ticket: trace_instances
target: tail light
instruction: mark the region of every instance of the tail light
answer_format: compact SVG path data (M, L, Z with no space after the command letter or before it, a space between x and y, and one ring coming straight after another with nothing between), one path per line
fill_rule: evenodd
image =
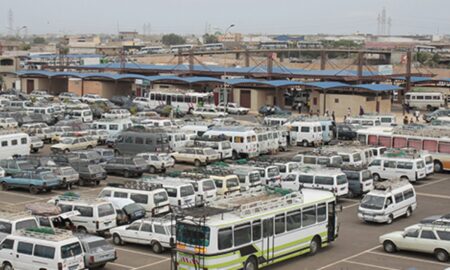
M99 227L99 221L96 221L96 228L98 231Z
M94 256L89 256L89 263L92 264L95 262Z
M181 199L178 200L178 205L181 206L182 202L181 204Z
M337 193L338 189L337 187L334 187L334 192Z
M62 270L63 268L63 264L62 263L58 263L57 266L58 270Z

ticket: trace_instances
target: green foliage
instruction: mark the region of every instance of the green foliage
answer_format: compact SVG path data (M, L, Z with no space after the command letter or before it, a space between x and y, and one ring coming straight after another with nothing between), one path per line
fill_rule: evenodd
M33 40L33 44L46 44L46 42L45 38L41 37L35 37Z
M28 44L25 43L20 46L20 50L22 50L27 51L31 49L31 46Z
M329 48L361 48L363 44L359 44L352 40L345 40L331 41L325 40L327 41L322 41L324 47Z
M215 35L211 35L206 33L206 34L203 35L203 43L206 44L217 43L219 42L217 36Z
M415 60L424 66L435 67L439 65L440 58L439 54L435 54L427 52L417 52L415 55Z
M139 111L138 110L137 106L133 105L132 105L129 110L132 116L133 115L137 115L135 114Z
M186 42L184 38L182 36L171 33L171 34L164 35L162 38L162 43L167 46L174 45L178 45L185 44Z

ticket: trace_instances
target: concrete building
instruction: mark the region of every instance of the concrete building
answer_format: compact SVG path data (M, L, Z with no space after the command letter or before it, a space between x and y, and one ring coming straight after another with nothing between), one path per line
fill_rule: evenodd
M3 89L7 89L19 87L16 73L20 68L20 57L0 56L0 75L2 83L1 82L0 88Z

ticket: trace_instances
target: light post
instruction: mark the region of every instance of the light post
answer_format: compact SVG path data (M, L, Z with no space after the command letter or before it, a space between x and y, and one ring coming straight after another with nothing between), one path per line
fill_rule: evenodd
M226 67L227 56L226 51L226 46L224 46L224 81L222 94L223 96L223 102L225 106L225 108L227 108L228 98L228 92L226 88L226 78L227 74ZM225 40L227 35L227 34L231 28L232 28L236 25L232 24L231 25L227 27L223 36Z

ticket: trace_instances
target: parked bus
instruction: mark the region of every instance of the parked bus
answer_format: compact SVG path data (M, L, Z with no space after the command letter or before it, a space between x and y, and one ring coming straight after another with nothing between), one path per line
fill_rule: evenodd
M288 42L282 41L268 41L266 42L260 42L259 47L261 49L286 49L290 46L288 46Z
M253 193L238 194L216 201L209 207L186 209L176 224L176 256L173 256L174 262L181 269L257 269L283 261L306 253L315 254L320 248L325 247L335 240L338 232L335 197L331 192L319 190L305 189L301 192L292 192L287 194L271 193L264 191Z
M211 43L209 44L205 44L200 47L200 49L206 51L223 50L224 48L224 44L222 43Z
M149 107L154 108L161 105L171 105L174 109L178 108L182 112L190 112L197 108L197 107L202 106L205 104L209 104L213 102L213 93L184 92L162 92L152 91L149 95Z
M226 137L231 142L231 146L233 150L232 155L233 159L237 159L239 157L244 157L249 158L254 157L259 155L258 148L258 142L257 135L254 129L250 127L239 126L237 127L213 127L206 131L203 135L210 138L215 137Z
M425 151L432 155L434 166L434 172L450 171L450 130L437 129L427 126L426 128L411 130L403 129L401 128L384 130L376 129L358 130L358 139L361 143L374 146L383 146L389 148L413 148L420 151Z
M421 109L425 109L429 111L432 111L441 107L444 107L446 102L445 97L442 93L438 92L410 92L405 94L405 104L408 106L412 108Z
M166 48L165 50L162 46L151 46L149 47L145 47L141 49L138 53L139 54L161 54L166 52Z
M134 128L119 133L119 134L115 143L115 152L122 154L128 154L135 155L139 153L146 152L167 152L169 149L169 142L166 130L154 129L150 130L146 129Z
M190 44L185 44L181 45L174 45L170 46L170 53L178 53L180 52L192 50L194 47L194 45Z

